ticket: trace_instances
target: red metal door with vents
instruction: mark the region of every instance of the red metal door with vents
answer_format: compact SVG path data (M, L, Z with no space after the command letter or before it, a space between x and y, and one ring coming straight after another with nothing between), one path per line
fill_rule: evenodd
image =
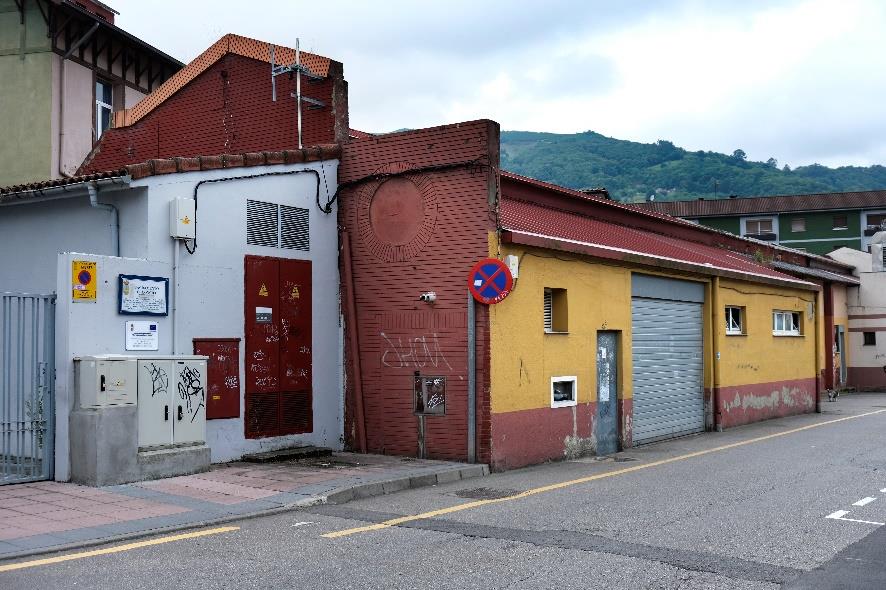
M246 408L245 431L247 439L312 432L313 428L312 397L312 380L311 261L305 261L252 256L245 256L246 377Z

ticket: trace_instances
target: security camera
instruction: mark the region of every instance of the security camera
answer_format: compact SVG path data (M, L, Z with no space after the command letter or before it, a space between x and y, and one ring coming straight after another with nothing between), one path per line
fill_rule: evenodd
M435 292L424 292L419 296L419 301L428 303L432 303L436 301L437 297Z

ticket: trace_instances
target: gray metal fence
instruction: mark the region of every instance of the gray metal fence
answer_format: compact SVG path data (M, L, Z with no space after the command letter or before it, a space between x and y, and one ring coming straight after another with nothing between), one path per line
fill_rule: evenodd
M0 293L0 485L46 479L53 476L54 384L54 329L55 295L44 295L13 293Z

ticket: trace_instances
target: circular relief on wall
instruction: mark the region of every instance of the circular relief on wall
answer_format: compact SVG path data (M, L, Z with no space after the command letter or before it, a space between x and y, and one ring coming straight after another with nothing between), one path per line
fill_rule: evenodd
M361 190L358 208L360 235L369 250L378 258L387 262L399 262L409 260L421 252L434 232L437 212L437 200L434 185L428 176L418 173L408 173L401 176L392 176L368 183ZM404 162L383 167L378 173L397 173L416 167Z

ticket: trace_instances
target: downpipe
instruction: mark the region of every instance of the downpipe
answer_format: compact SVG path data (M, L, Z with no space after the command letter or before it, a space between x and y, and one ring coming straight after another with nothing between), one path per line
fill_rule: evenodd
M111 240L114 247L114 256L119 257L120 253L119 222L119 212L115 205L98 202L98 188L94 182L89 182L87 186L89 196L89 200L91 207L110 212L112 217L111 230Z

